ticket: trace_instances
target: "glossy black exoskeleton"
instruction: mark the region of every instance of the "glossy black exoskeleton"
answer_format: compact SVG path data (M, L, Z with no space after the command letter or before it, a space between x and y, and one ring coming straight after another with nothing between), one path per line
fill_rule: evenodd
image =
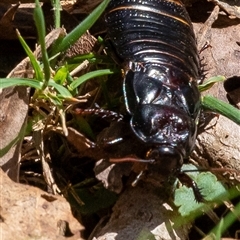
M182 160L188 156L194 146L195 142L200 102L200 95L196 85L200 75L200 67L198 53L195 38L190 19L184 7L180 1L176 0L147 0L143 1L129 0L111 0L106 17L108 28L108 37L115 48L119 57L123 60L124 65L127 66L125 76L123 89L126 107L128 112L131 116L131 128L137 137L150 146L152 150L149 156L164 158L166 156L173 161L181 165Z
M182 3L178 0L111 0L106 12L107 34L108 41L115 49L117 58L121 63L125 71L123 87L124 99L128 117L124 117L107 110L95 109L75 111L83 115L95 114L101 117L112 118L117 123L112 125L107 132L103 131L96 145L98 149L105 149L108 157L113 162L129 161L143 163L147 165L138 176L137 180L148 171L148 176L153 175L162 180L170 181L176 177L186 185L192 187L197 201L203 201L202 196L195 182L181 171L184 160L188 158L195 145L200 108L200 94L196 83L201 77L201 68L192 25L188 14ZM118 158L116 148L120 148L125 156ZM113 158L109 156L113 153Z
M115 48L117 56L122 63L125 71L125 75L123 87L124 98L127 111L130 116L130 122L131 130L138 139L148 147L146 154L146 159L153 159L157 162L161 162L164 170L160 172L168 177L170 175L178 175L184 160L188 158L195 144L196 134L200 108L200 94L197 87L197 82L201 75L201 70L195 37L189 16L181 1L177 0L111 0L107 10L106 17L108 39L111 45Z

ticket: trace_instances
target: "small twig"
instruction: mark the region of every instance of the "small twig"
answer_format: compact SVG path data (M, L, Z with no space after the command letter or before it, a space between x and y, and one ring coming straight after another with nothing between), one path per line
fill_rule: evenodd
M89 64L89 61L88 60L84 60L82 63L71 72L70 73L71 76L74 76L75 75L82 70L87 68Z
M216 5L208 19L206 21L203 25L199 30L197 35L197 39L198 45L199 46L201 47L205 45L206 41L210 38L211 31L211 27L213 23L217 20L219 12L219 7L217 6Z
M49 164L50 160L50 156L49 154L45 154L44 150L43 135L43 130L41 129L38 130L33 132L33 137L36 145L37 151L41 160L42 164L43 171L43 175L47 184L51 189L53 193L54 194L58 194L61 192L54 180Z

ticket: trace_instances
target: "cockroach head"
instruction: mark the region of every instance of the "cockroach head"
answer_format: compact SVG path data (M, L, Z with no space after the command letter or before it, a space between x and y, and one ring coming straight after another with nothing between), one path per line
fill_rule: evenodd
M177 174L180 170L183 163L183 158L182 153L175 148L170 146L159 145L149 150L146 157L149 159L154 159L155 161L153 165L156 165L154 166L155 172L158 168L158 174L162 176L170 176L177 175ZM159 166L161 167L156 168L155 166Z

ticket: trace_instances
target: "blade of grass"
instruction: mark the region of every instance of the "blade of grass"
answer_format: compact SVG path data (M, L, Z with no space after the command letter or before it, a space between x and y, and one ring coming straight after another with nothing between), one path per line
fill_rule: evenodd
M219 231L222 235L234 222L238 218L236 217L240 215L240 203L238 203L233 210L226 215L222 221L220 221L220 222L211 232L211 233L215 233L215 235L219 234Z
M112 59L108 56L103 56L93 53L87 53L89 54L84 54L75 56L72 58L66 59L67 63L70 64L78 64L84 61L84 60L88 60L90 62L96 63L113 64L113 63Z
M27 86L32 87L36 89L41 89L42 87L42 83L35 79L19 78L0 78L0 89L7 88L7 87L20 86Z
M16 29L16 33L21 44L29 58L35 73L36 77L37 80L42 82L44 77L42 71L42 70L36 58L31 50L25 41L22 37L19 31L17 30Z
M113 74L115 73L119 73L119 70L105 69L101 70L98 70L87 73L77 79L71 83L69 87L71 91L75 89L84 82L92 78L99 77L105 75Z
M95 8L93 12L89 14L89 16L84 20L74 29L61 41L59 45L56 46L51 55L51 56L55 55L60 52L64 52L65 51L79 39L87 30L91 28L92 24L93 25L103 12L107 6L110 1L111 0L105 0L96 8Z
M6 154L10 151L9 150L23 139L25 133L26 127L23 127L15 138L11 141L7 143L8 144L3 147L2 143L1 145L0 152L0 158L1 158ZM5 142L4 144L6 144Z
M55 88L60 94L62 98L72 98L72 96L70 92L63 86L59 84L58 85L55 81L51 80L49 82L49 86L51 86Z
M240 125L240 110L237 109L231 105L225 102L211 96L207 95L205 96L203 96L202 99L201 103L204 108L220 114L230 119L239 125Z
M44 68L45 78L43 84L42 89L44 89L47 87L49 79L50 79L50 65L49 61L46 47L45 40L46 33L44 16L40 5L38 0L35 0L36 8L35 6L34 13L34 19L38 34L39 42L39 43L41 47L42 59Z

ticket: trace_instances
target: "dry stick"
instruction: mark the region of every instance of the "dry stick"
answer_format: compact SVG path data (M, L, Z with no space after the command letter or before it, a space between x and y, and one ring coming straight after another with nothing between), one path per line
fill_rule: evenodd
M213 23L217 20L219 12L219 7L217 6L216 5L211 14L207 20L199 30L197 35L197 39L198 45L199 46L201 47L205 45L206 41L206 39L209 39L210 37L211 31L211 27Z
M228 1L222 2L224 1L214 0L210 0L210 1L219 6L222 10L226 12L230 15L235 17L240 18L240 12L239 5L237 5L237 2L239 1L235 1L236 3L236 5L232 5L232 7L229 3L228 5Z
M33 136L40 159L42 164L43 171L43 175L47 184L51 189L54 195L59 194L61 192L56 183L53 176L52 175L51 170L49 165L50 159L50 154L45 154L43 140L43 130L41 129L37 129L39 130L34 131Z

